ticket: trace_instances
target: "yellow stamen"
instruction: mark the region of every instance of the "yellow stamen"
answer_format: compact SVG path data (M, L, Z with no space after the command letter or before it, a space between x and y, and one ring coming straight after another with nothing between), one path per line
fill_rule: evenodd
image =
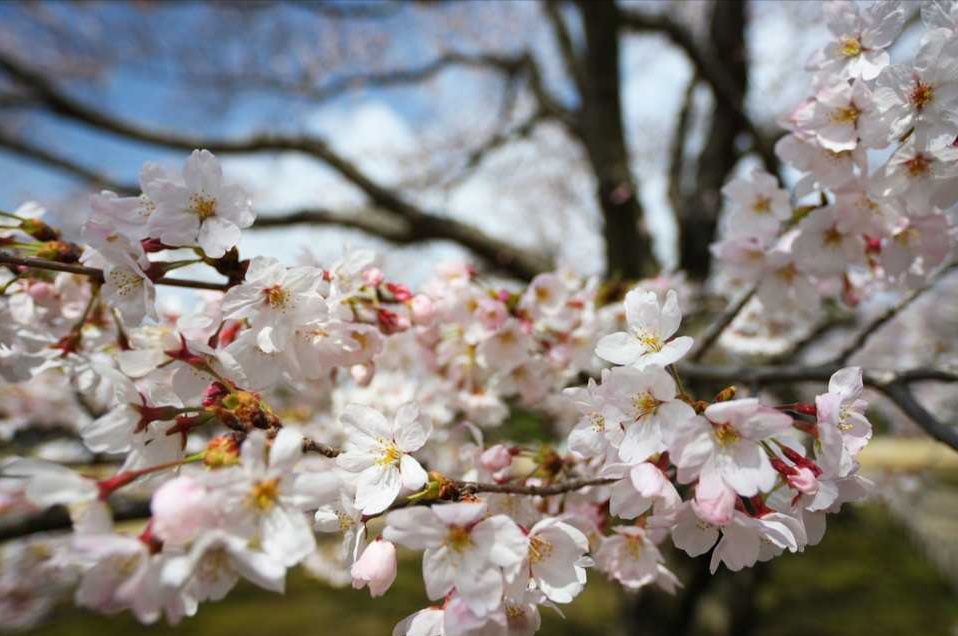
M830 118L833 122L843 124L856 123L861 111L853 104L851 105L837 108L830 114Z
M452 549L457 552L463 552L472 545L471 533L465 528L458 526L453 526L450 530L445 543Z
M862 44L859 38L842 38L839 49L842 55L846 57L854 57L859 55L862 51Z
M208 196L197 194L193 194L190 198L190 206L193 212L199 216L202 221L216 214L217 206L217 199Z
M756 214L767 214L771 212L771 198L766 196L757 196L753 202L752 209Z
M529 557L530 563L535 564L540 562L549 557L554 549L553 545L544 539L538 536L531 535L529 538Z
M256 481L248 496L249 504L254 508L260 511L265 511L271 509L275 504L279 497L279 479L271 479L273 480Z
M716 439L721 447L726 447L736 442L740 439L740 435L737 431L731 424L726 422L726 423L715 424L713 428Z

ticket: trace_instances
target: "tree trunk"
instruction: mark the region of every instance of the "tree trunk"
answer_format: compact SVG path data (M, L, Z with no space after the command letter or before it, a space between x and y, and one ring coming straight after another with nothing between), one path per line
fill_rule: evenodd
M607 277L612 280L633 279L654 274L657 269L649 235L643 224L643 211L639 196L639 185L633 180L629 167L629 155L626 143L621 109L619 58L619 10L613 0L587 0L579 4L584 25L586 48L582 65L583 79L581 112L582 132L587 153L597 181L597 197L603 216L607 263Z
M715 107L706 144L697 161L695 191L688 196L683 197L679 211L680 259L681 266L693 280L704 280L709 274L711 263L710 243L715 240L718 216L722 204L721 187L737 163L738 155L735 142L741 131L734 110L719 100L715 100ZM724 65L742 97L746 94L748 78L747 51L745 42L746 0L721 0L714 3L710 28L711 54Z

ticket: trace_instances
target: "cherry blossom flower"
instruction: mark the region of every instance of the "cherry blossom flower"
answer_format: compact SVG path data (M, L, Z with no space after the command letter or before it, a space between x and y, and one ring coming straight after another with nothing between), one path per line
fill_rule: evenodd
M503 514L483 519L487 507L482 503L455 503L422 508L416 507L393 511L387 517L383 537L412 549L426 549L423 559L423 572L428 597L433 600L442 598L453 589L457 590L470 610L483 617L500 607L504 586L504 570L511 573L510 580L514 579L529 550L529 541L515 523Z
M268 454L266 448L266 435L256 430L248 436L241 449L242 461L238 470L243 476L237 481L231 481L231 488L238 506L226 508L236 516L236 527L258 534L263 552L286 566L295 565L315 549L315 538L302 510L315 509L334 500L338 491L338 478L331 473L297 472L293 470L302 455L302 435L288 428L282 428L273 440Z
M896 65L886 68L878 77L874 94L876 104L893 136L900 137L910 130L934 140L944 136L944 142L953 141L958 131L958 121L954 114L958 99L958 39L953 38L936 38L925 42L917 54L913 66Z
M856 2L849 0L833 0L823 5L827 25L835 39L824 48L812 55L807 64L807 68L816 69L843 79L848 78L874 79L889 62L889 55L885 49L893 42L903 27L906 15L901 3L892 1L877 2L861 10Z
M701 484L718 478L738 494L748 497L771 490L776 480L776 474L761 442L791 430L792 419L789 415L762 405L754 397L710 404L703 415L689 420L670 448L671 459L680 468L679 480L688 482L698 475Z
M218 601L225 597L241 577L264 589L280 593L284 592L286 568L282 563L264 553L250 548L246 540L219 529L203 532L192 544L186 554L170 558L162 567L160 579L165 587L185 591L197 601Z
M877 107L871 91L865 81L858 79L850 84L844 81L819 89L811 108L802 111L795 123L799 129L814 135L818 143L826 150L838 153L855 149L859 143L867 147L880 148L887 146L889 142L888 128L883 120L884 115Z
M696 416L694 410L685 402L677 397L677 388L674 380L667 372L657 366L648 366L641 370L629 367L614 368L604 380L609 400L623 416L620 423L625 429L625 434L619 445L618 454L622 461L632 464L644 461L653 455L667 449L675 431L686 421Z
M596 563L598 567L629 590L636 590L653 583L659 582L668 590L678 583L674 575L663 566L664 559L657 547L650 539L644 530L636 526L618 526L613 529L613 535L603 539L596 555Z
M732 213L727 224L732 232L739 234L746 232L754 236L774 236L778 231L782 223L793 215L788 193L779 187L778 180L764 171L754 170L745 178L737 178L729 182L723 187L722 192L732 208Z
M365 514L376 514L385 510L396 498L402 489L416 490L424 486L427 480L426 472L419 463L409 454L424 447L433 426L414 404L408 404L400 408L392 423L376 410L356 404L348 405L341 419L347 434L345 450L337 459L338 465L349 472L357 473L355 505Z
M670 289L664 303L660 305L655 293L632 290L626 295L625 306L629 332L619 332L602 337L596 347L596 356L615 364L629 365L641 368L651 364L665 366L676 362L688 352L694 341L686 335L670 339L677 331L681 322L681 314L676 293Z
M586 571L582 564L590 564L591 560L583 558L589 550L589 542L586 536L578 529L554 517L548 517L539 521L528 532L528 567L521 569L515 585L518 589L525 589L525 581L531 579L539 590L550 600L556 603L569 603L581 592L586 582Z
M255 217L251 210L249 196L242 187L225 182L219 161L207 150L197 150L192 153L183 170L182 178L152 175L143 183L144 191L155 207L148 220L148 236L158 238L165 244L173 246L199 246L212 258L222 257L227 250L239 243L240 229L251 226Z
M316 268L310 267L287 268L274 258L258 257L252 260L246 273L245 283L230 288L222 299L223 318L248 319L260 350L265 352L280 351L285 348L295 327L324 317L326 305L316 292L323 279L322 272Z
M864 413L867 404L861 397L863 390L862 371L860 367L848 367L835 372L829 380L828 392L816 397L816 405L821 453L820 460L828 472L841 476L847 476L853 469L853 460L870 439L872 435L872 427Z

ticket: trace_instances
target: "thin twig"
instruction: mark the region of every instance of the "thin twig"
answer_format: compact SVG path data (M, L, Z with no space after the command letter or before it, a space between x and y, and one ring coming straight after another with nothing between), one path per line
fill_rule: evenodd
M713 323L698 338L698 344L694 351L690 353L689 359L695 362L699 362L725 330L733 321L744 307L754 295L757 290L753 286L748 292L744 293L740 299L732 305Z
M0 263L37 269L70 273L89 277L100 282L104 282L103 270L79 265L63 263L32 257L19 257L0 251ZM229 290L229 284L162 277L153 282L155 284L175 287L223 291Z
M462 493L500 493L539 496L549 496L571 492L592 486L606 485L619 480L608 478L585 478L583 479L570 480L545 486L529 486L462 481L456 481L452 482Z
M837 364L845 363L852 355L864 348L871 336L905 309L926 292L932 288L952 270L956 267L958 263L950 263L943 268L923 286L913 291L896 304L889 308L877 317L856 335L842 350L834 359Z

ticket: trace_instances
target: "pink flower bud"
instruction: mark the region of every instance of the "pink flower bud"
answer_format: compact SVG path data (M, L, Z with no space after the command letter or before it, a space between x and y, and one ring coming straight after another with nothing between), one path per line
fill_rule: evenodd
M374 287L378 286L384 281L384 276L381 270L377 268L372 268L365 270L362 274L362 278L365 284Z
M789 485L798 491L806 495L813 496L819 491L819 483L814 473L810 468L804 467L798 467L794 475L791 475L786 478Z
M200 482L190 476L180 476L165 483L154 494L151 501L151 509L153 517L152 533L166 543L177 544L186 544L212 523L212 515L207 491Z
M384 334L389 335L401 332L407 330L410 326L409 319L394 312L384 309L379 309L377 313L377 320L380 328Z
M32 283L29 287L28 293L33 300L39 302L52 299L55 293L52 286L50 284L43 282Z
M721 526L727 525L731 520L736 500L736 494L717 478L706 482L700 481L696 489L695 497L691 504L697 516L704 521L711 524Z
M504 469L510 466L512 461L512 456L508 448L502 444L497 444L484 451L480 456L480 463L488 472L495 472Z
M368 585L371 596L376 597L382 596L389 588L395 579L397 571L397 563L395 546L389 541L378 539L368 545L360 557L353 565L350 572L353 579L353 588L358 589Z
M427 325L431 323L435 316L435 308L433 302L429 297L422 294L416 294L410 301L409 306L413 322L419 325Z

